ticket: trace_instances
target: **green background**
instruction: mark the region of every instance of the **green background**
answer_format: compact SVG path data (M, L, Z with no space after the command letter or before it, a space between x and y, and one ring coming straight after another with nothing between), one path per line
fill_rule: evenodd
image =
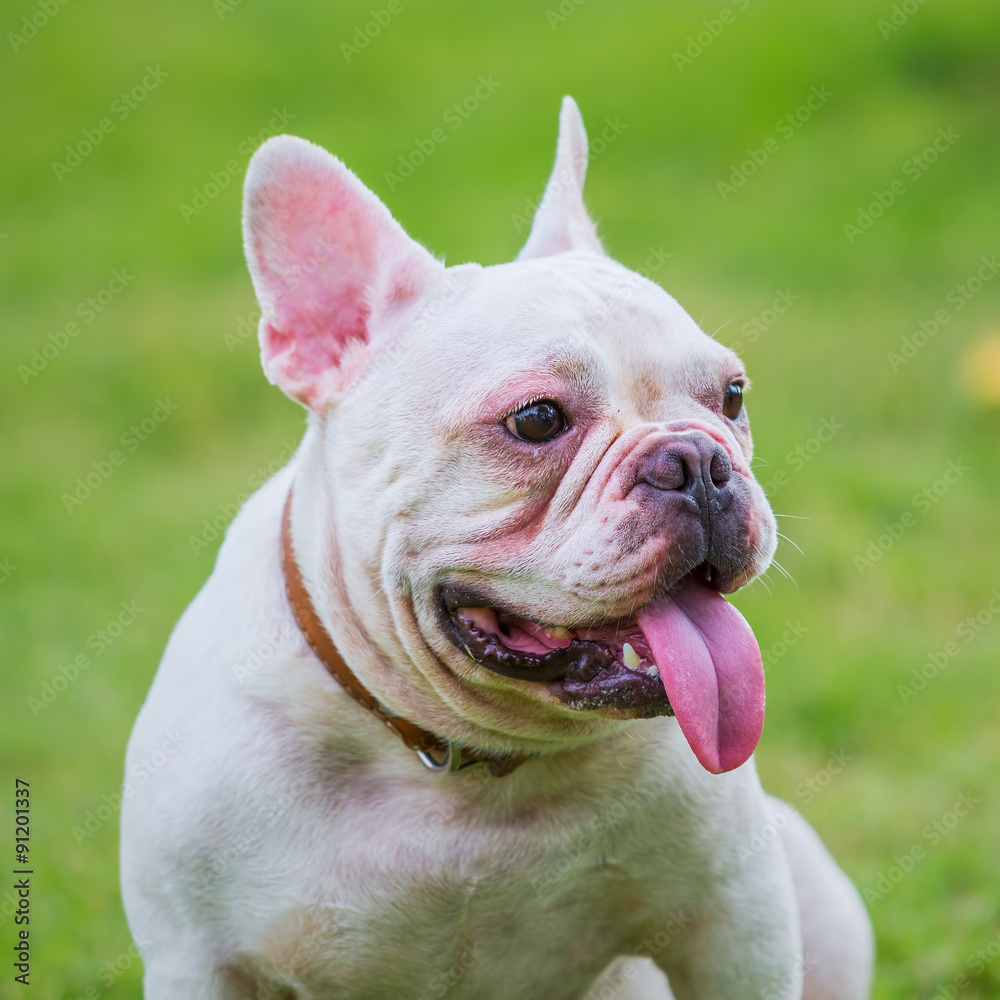
M30 779L33 801L33 986L12 984L10 918L1 925L0 997L139 997L141 988L117 889L117 814L82 838L77 831L119 786L125 741L172 625L210 571L217 540L195 552L191 540L299 440L303 413L261 377L254 338L237 339L255 305L239 243L240 184L247 157L277 110L291 117L284 129L325 145L353 168L413 235L450 262L509 260L527 236L517 217L539 196L552 162L559 97L573 93L595 138L608 118L627 127L591 163L586 199L610 253L636 268L656 249L672 256L653 274L708 331L741 348L755 385L749 400L762 478L789 538L778 555L796 583L775 572L738 598L768 656L768 722L757 760L766 785L804 811L860 888L892 887L869 903L878 938L877 998L935 998L964 972L962 998L1000 996L1000 959L973 973L975 951L998 945L1000 625L986 609L1000 578L997 554L998 414L988 378L977 393L960 374L973 343L998 336L999 279L955 309L947 297L997 251L1000 49L997 6L963 0L909 2L886 31L891 2L737 2L715 36L722 3L603 0L551 3L410 1L355 55L343 50L384 0L335 4L182 0L168 5L46 0L58 11L28 40L0 39L0 88L5 112L0 170L0 338L2 755L2 867L12 857L13 777ZM390 173L484 75L500 85L404 182L390 190ZM851 243L843 228L898 177L907 190ZM948 322L897 372L887 356L942 307ZM82 504L68 510L63 496L116 449L125 458ZM906 705L898 688L951 640L959 651ZM716 185L771 136L778 148L726 199ZM104 289L116 268L134 277L90 323L77 315L78 304ZM69 173L52 168L106 116L114 129ZM797 299L753 344L743 331L784 289ZM177 407L134 452L120 438L154 412L159 398ZM30 702L81 652L91 664L49 704ZM816 87L832 95L787 139L776 128ZM20 369L74 318L81 329L37 374ZM903 172L941 130L960 136L914 181ZM144 609L99 655L95 635L118 615L123 601ZM17 34L42 7L23 0L3 5L0 31ZM147 78L149 66L167 75L122 119L112 103ZM189 219L181 211L234 159L237 175ZM909 511L911 523L870 567L855 559ZM977 611L984 621L968 643L955 631ZM979 801L953 825L950 811L963 793ZM891 870L916 844L925 850L909 872ZM841 428L824 443L815 436L825 418Z

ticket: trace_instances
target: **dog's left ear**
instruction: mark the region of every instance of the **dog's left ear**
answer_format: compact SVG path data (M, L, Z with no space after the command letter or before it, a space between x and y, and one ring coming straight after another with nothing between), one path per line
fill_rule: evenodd
M253 156L245 180L243 224L246 257L262 314L259 330L262 361L268 379L309 409L321 414L354 366L363 360L384 323L412 303L444 273L444 265L404 232L381 201L337 158L305 140L285 135L267 140Z
M528 240L518 255L519 260L547 256L573 250L587 250L603 255L604 251L583 202L583 188L589 156L589 146L581 114L575 101L569 96L564 96L561 107L555 165L543 196L536 211Z

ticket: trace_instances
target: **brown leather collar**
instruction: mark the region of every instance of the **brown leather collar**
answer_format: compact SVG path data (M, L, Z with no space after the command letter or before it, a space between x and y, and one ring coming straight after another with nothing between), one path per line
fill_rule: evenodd
M354 699L379 719L414 752L425 766L436 772L456 771L478 763L486 764L491 775L501 777L511 772L528 758L461 747L431 733L405 718L388 714L347 665L318 616L307 590L293 550L290 521L292 494L291 490L284 506L281 535L281 559L286 591L296 623L314 653L330 674Z

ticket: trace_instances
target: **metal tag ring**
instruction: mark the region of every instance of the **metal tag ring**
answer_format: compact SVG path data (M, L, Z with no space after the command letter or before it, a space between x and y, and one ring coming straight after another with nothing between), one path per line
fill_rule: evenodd
M436 774L451 773L459 770L462 766L462 749L449 742L443 758L439 760L432 756L430 752L425 750L417 750L416 754L427 769Z

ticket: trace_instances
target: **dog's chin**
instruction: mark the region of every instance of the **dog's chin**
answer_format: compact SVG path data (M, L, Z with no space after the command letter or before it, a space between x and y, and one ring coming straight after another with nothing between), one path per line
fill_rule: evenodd
M674 714L650 647L633 615L568 627L523 617L464 586L445 586L438 590L438 609L441 631L463 656L498 675L539 685L539 689L568 708L610 715L617 718L647 718ZM693 582L712 587L711 573L700 567L674 583L678 586Z

